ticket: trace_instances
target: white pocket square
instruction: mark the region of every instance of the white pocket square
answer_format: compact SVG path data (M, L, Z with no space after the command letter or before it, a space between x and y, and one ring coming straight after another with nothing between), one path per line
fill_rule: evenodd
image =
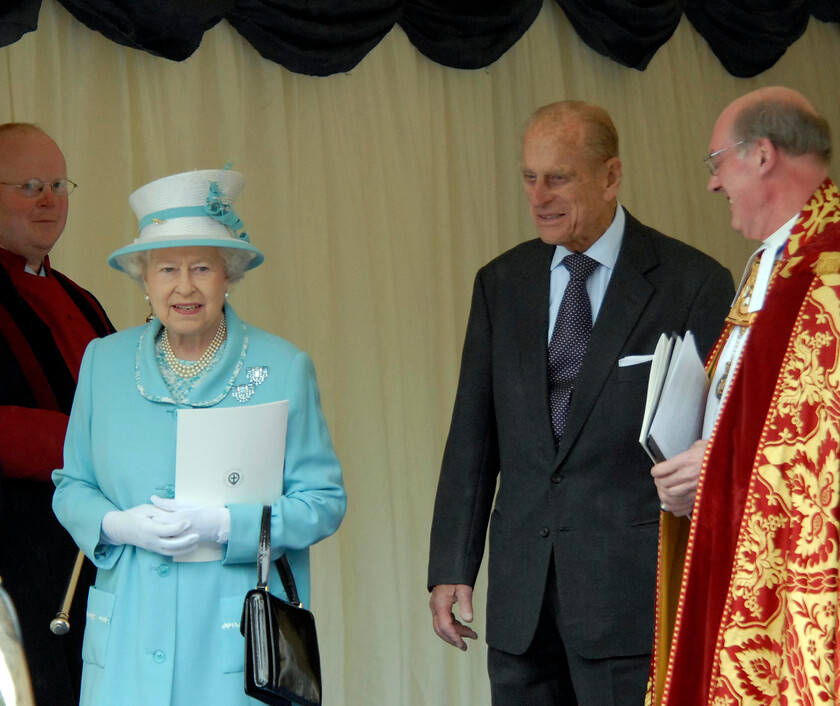
M651 362L654 358L653 353L649 355L633 355L624 357L618 361L618 367L626 367Z

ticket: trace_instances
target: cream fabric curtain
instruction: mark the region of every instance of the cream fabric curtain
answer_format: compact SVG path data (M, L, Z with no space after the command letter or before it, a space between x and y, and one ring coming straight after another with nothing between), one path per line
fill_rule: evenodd
M422 57L397 27L349 74L318 79L294 74L264 59L224 22L206 33L200 50L181 64L115 45L77 22L54 0L44 0L38 30L0 52L0 119L37 122L60 143L79 189L73 194L68 227L52 255L53 264L98 295L118 328L140 324L147 312L139 288L104 264L108 253L134 238L137 224L126 202L129 193L149 180L187 169L219 167L230 161L249 181L236 207L267 262L236 287L231 300L249 322L285 337L313 355L332 434L344 468L350 509L338 534L313 549L313 604L321 636L327 703L334 705L478 706L490 703L482 640L465 654L444 645L432 634L425 583L428 535L439 464L453 401L473 277L477 268L507 248L534 236L519 185L518 155L521 127L536 106L562 98L585 99L607 107L619 128L625 167L621 201L640 220L711 253L738 275L753 246L729 229L726 201L705 191L706 173L701 161L716 114L733 98L758 86L784 84L804 91L840 131L837 67L840 57L837 28L812 19L807 32L771 70L751 80L731 78L685 19L644 73L622 67L585 47L555 3L548 3L523 39L491 67L476 71L449 70ZM483 641L484 573L476 590L476 628Z

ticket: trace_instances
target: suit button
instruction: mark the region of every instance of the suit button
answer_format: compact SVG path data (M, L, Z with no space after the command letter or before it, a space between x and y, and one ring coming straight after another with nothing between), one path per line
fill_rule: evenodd
M561 482L562 478L559 472L552 473L551 480L553 483L557 483Z
M544 538L549 536L550 530L546 527L542 527L539 532L540 536Z

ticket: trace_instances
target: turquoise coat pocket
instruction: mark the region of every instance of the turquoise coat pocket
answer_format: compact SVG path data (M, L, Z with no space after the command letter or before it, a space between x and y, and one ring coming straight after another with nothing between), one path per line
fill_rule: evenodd
M116 596L112 593L106 592L91 586L89 591L86 615L86 626L83 643L82 656L82 661L105 667L109 639Z

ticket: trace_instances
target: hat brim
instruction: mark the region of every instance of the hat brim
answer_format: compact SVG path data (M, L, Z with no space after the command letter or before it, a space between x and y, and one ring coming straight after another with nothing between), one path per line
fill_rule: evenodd
M260 250L247 241L230 239L224 240L217 238L197 238L193 236L180 238L176 237L169 237L164 240L149 240L142 242L137 242L119 249L112 253L107 260L110 267L122 272L126 272L121 262L124 257L138 252L158 249L184 247L208 247L231 248L245 250L251 252L253 256L246 267L246 271L253 269L262 264L264 257Z

